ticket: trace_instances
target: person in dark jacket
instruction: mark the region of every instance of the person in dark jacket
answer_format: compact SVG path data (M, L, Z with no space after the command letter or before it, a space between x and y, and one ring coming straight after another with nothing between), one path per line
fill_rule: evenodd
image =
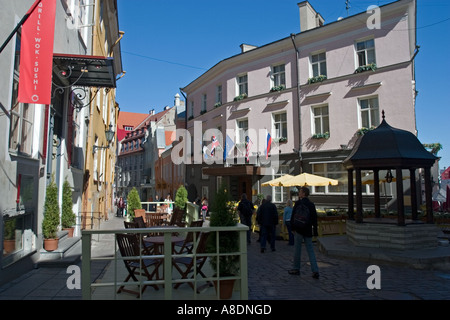
M268 195L265 202L261 205L258 211L257 221L260 226L260 231L261 235L260 239L261 253L264 253L266 249L266 242L269 241L272 251L275 251L275 240L276 236L275 234L276 226L278 223L278 212L276 206L272 202L272 196Z
M293 217L295 212L298 205L303 204L308 207L310 214L310 221L304 229L300 230L295 230L294 237L294 248L295 252L294 255L293 268L289 270L289 274L296 275L300 275L301 253L302 243L304 240L305 245L309 258L313 278L318 279L319 277L319 271L313 247L312 240L312 235L317 236L317 214L316 209L314 203L309 200L309 189L306 187L301 187L299 190L299 200L295 203L292 213Z
M254 212L254 207L253 203L249 200L248 201L247 196L244 192L241 196L241 200L238 205L237 209L239 213L240 217L241 223L249 227L249 229L247 232L247 243L250 244L251 242L251 231L252 221L251 223L252 216Z

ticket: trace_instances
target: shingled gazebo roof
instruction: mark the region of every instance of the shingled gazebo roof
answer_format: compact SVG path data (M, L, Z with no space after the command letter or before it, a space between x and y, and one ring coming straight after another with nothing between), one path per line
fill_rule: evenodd
M348 193L350 218L353 219L353 171L356 171L356 202L357 206L356 217L356 222L362 222L362 195L361 174L362 170L373 170L375 178L374 183L375 216L380 218L379 170L385 169L391 171L391 169L395 169L396 174L398 225L405 225L402 169L410 169L410 179L411 199L417 199L416 182L416 178L415 169L424 167L425 189L427 220L428 223L433 223L433 219L431 195L431 176L430 169L438 158L434 155L427 151L414 134L408 131L392 127L386 122L383 110L382 115L383 120L379 126L373 130L368 132L359 138L349 156L344 160L343 164L348 171ZM412 200L412 214L413 220L417 220L417 202Z
M384 118L384 111L383 113L383 119L380 125L375 129L368 132L358 139L351 153L344 161L345 168L388 168L397 167L410 168L431 167L438 158L425 149L425 148L414 134L408 131L392 127L388 124Z

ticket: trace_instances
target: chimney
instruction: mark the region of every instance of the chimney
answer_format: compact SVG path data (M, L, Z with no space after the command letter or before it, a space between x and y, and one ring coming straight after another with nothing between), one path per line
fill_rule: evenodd
M155 113L155 109L151 109L153 110L150 110L149 114L152 115L156 114Z
M176 93L174 102L174 106L179 107L180 105L180 95L177 93Z
M257 48L257 46L250 45L246 44L242 44L240 45L241 51L241 53L246 53L244 52L250 51Z
M302 2L298 3L298 5L300 13L300 32L302 32L319 27L323 26L324 22L324 20L322 16L318 13L317 13L307 0Z

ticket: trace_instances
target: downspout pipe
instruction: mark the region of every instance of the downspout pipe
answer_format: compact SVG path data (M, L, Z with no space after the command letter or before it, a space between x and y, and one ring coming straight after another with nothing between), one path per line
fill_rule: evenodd
M299 139L299 144L298 149L294 149L294 152L297 152L300 162L300 175L302 172L302 135L301 114L300 96L300 92L299 61L299 50L295 43L295 34L291 33L290 37L292 41L296 54L295 62L296 68L297 90L296 89L297 93L298 113L299 113L298 117Z
M187 131L187 124L188 118L187 114L188 108L188 100L185 94L182 89L183 88L179 88L180 92L183 96L185 100L185 128Z

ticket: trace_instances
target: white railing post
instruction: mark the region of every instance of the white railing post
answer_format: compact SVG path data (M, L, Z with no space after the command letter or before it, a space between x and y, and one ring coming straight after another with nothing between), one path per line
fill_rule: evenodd
M82 300L91 300L91 239L92 235L83 231L82 234L82 273L81 271L82 277L81 281L82 293Z
M247 250L247 230L243 230L239 232L240 238L240 299L243 300L248 300L248 273Z

